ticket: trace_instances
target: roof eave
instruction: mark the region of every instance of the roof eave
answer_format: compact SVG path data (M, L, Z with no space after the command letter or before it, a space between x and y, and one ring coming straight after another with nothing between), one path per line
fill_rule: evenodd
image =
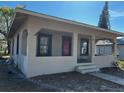
M16 13L20 12L18 13L24 13L29 15L41 17L50 19L63 22L76 25L82 26L94 29L107 32L113 34L114 34L118 37L124 36L124 33L118 32L118 31L103 29L104 28L99 28L99 27L87 24L83 23L70 20L62 18L57 17L44 14L39 13L32 11L24 9L16 9Z

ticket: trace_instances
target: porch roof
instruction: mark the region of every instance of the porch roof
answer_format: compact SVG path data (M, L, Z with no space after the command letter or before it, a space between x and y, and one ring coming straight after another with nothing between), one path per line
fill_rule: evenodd
M74 21L62 18L57 17L44 14L43 14L36 12L24 9L16 9L16 13L14 19L11 23L11 27L9 32L8 37L11 37L16 31L25 21L28 17L29 16L33 16L45 18L54 20L59 21L66 23L75 25L79 26L83 26L84 27L93 29L104 32L110 33L116 35L118 36L116 37L120 36L124 36L124 33L115 31L113 30L109 30L105 29L95 26L87 24Z

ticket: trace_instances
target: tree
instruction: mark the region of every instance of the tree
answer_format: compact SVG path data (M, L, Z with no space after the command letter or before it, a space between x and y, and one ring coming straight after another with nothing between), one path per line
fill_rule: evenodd
M110 26L109 17L108 4L108 2L106 1L103 9L99 19L98 26L99 27L106 29L109 29L110 31Z
M8 50L8 54L10 51L10 44L7 36L10 28L10 24L14 16L15 12L15 10L11 8L7 7L1 7L0 10L0 33L4 35L6 42L7 40Z
M19 8L25 8L25 6L18 5L18 6L15 7L17 8L14 9L9 7L1 7L0 10L0 32L3 36L4 35L6 42L7 40L8 49L8 53L10 53L10 43L7 36L8 36L8 33L10 29L12 20L13 20L15 14L15 10L16 9Z

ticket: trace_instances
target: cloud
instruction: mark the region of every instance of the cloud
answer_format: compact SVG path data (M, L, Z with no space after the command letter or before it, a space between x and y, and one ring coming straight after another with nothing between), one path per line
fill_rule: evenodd
M116 18L119 17L124 17L124 11L117 11L109 10L110 17Z

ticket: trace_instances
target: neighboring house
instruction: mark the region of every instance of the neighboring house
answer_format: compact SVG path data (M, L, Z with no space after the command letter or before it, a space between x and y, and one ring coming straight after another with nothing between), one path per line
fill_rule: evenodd
M111 41L107 40L99 40L96 44L96 55L111 55L112 53L113 43Z
M118 59L123 60L124 60L124 38L119 38L121 39L117 39L117 43L118 55Z
M98 27L89 25L82 23L77 22L56 17L46 15L26 10L21 9L17 9L16 12L15 18L12 23L11 28L8 35L11 42L11 56L14 60L14 61L18 66L19 69L24 73L26 77L31 77L39 75L48 74L67 72L74 71L76 70L83 73L88 72L97 71L99 67L100 68L113 66L112 65L112 61L113 63L116 59L117 50L116 43L116 37L120 36L124 36L124 34L119 32L106 30ZM112 55L105 55L95 56L96 45L96 41L102 39L100 40L106 39L110 39L113 43Z
M96 55L107 55L112 54L112 50L113 46L112 42L105 40L99 40L96 44ZM119 38L119 40L118 38L116 42L117 46L117 53L118 59L123 60L124 60L124 38Z

